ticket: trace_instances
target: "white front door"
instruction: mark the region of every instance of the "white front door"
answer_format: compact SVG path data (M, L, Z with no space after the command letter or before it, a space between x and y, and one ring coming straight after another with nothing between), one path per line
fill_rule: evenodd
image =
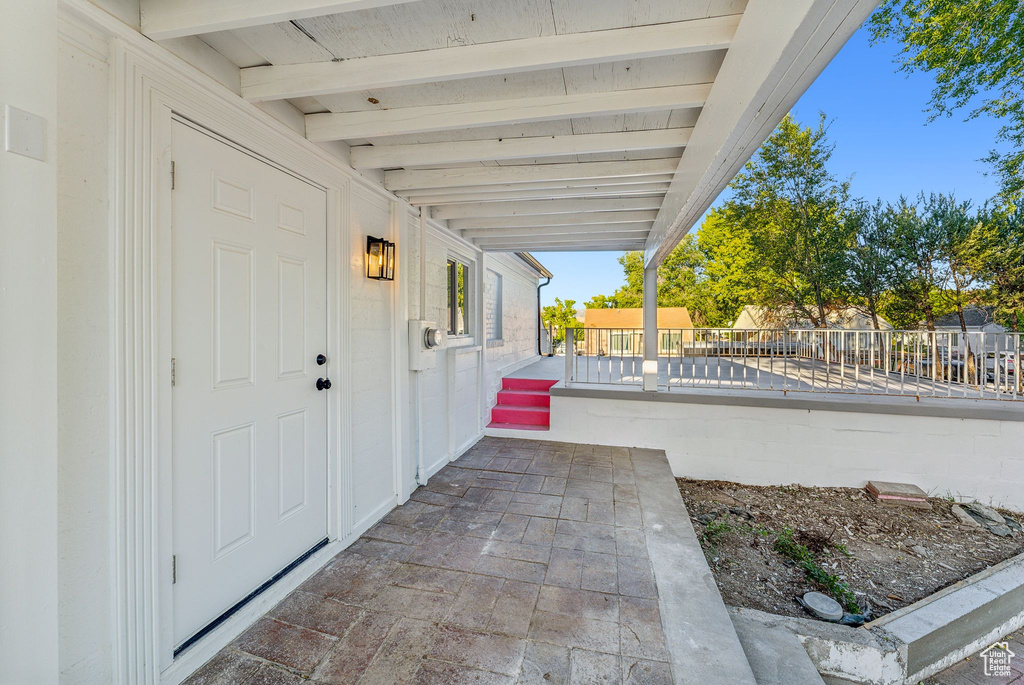
M175 188L172 192L172 348L174 375L172 391L173 548L175 567L173 591L173 638L178 648L327 537L327 393L317 389L317 378L328 378L328 364L318 365L318 355L326 353L326 192L188 124L174 121Z

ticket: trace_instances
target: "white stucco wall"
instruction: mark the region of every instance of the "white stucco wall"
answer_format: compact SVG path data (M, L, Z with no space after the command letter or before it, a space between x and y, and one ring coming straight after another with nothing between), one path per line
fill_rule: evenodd
M757 485L790 484L821 486L863 487L869 479L913 483L933 495L972 498L1024 512L1024 421L994 420L800 408L788 409L736 405L584 398L552 395L551 430L545 439L565 441L665 449L676 476L703 479L719 479Z
M43 118L46 123L45 157L43 161L0 150L0 403L0 683L55 683L58 671L57 470L57 244L56 193L57 41L55 0L1 0L0 9L0 119L4 106L13 106Z

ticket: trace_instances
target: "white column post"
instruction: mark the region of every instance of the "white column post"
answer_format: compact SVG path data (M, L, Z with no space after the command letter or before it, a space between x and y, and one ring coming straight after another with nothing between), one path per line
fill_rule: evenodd
M649 265L644 269L643 290L643 330L644 334L643 353L643 390L648 391L657 391L658 383L658 351L657 328L657 265Z
M575 349L575 328L566 327L564 331L565 375L564 380L567 386L573 379L573 369Z

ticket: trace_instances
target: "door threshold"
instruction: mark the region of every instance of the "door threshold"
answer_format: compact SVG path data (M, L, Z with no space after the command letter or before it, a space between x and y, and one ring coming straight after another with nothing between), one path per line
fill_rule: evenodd
M329 544L329 539L325 537L261 585L186 640L179 646L174 649L173 657L176 658L190 647L214 630L234 614L271 587L278 581L314 554Z

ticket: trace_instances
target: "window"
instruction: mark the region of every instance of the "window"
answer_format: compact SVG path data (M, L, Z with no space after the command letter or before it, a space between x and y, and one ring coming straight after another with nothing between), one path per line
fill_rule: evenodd
M503 339L502 280L502 275L489 269L486 273L485 286L485 320L486 340L491 341L499 341Z
M470 331L468 290L470 281L470 268L465 264L456 260L449 259L447 263L447 295L448 317L448 331L450 335L457 336L469 335Z
M612 332L610 342L611 352L614 354L619 354L631 352L632 333L628 332Z
M661 348L660 353L680 353L681 349L681 343L682 337L681 332L665 332L660 335L661 340L660 344Z

